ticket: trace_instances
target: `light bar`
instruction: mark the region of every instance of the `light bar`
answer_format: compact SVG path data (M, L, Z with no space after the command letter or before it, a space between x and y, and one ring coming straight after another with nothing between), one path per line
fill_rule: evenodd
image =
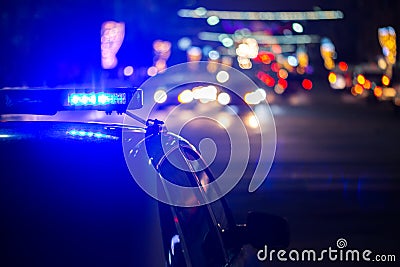
M126 93L104 93L106 92L95 93L91 92L93 93L75 93L69 94L68 99L68 104L72 106L94 106L105 105L126 104Z
M135 88L102 88L96 89L90 88L65 88L61 89L39 88L10 88L8 89L0 89L0 114L30 114L53 115L60 111L87 110L105 111L108 115L115 111L119 114L125 113L127 109L131 110L143 108L143 90Z
M342 11L338 10L326 11L319 11L277 12L254 12L232 11L225 11L207 10L203 8L199 8L195 10L187 9L182 9L178 11L178 16L185 18L207 18L212 16L216 16L220 19L235 20L255 20L278 21L288 21L295 20L293 21L308 20L328 20L343 19L344 15Z

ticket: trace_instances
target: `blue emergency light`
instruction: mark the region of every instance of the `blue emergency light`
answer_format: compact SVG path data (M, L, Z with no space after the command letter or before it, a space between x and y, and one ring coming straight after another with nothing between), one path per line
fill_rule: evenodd
M54 115L59 111L74 110L96 110L105 111L108 115L113 111L120 113L125 113L127 109L131 110L143 108L143 94L141 89L133 88L117 88L85 89L86 88L72 89L68 88L64 89L30 88L12 88L10 89L0 89L0 114L31 114Z
M107 93L103 92L97 93L91 92L93 93L73 93L68 96L68 104L72 106L88 106L109 105L123 105L127 103L126 100L126 93Z

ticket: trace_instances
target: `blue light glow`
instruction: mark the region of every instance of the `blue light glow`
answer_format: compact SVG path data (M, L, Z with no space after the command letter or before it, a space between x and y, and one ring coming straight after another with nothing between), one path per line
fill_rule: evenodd
M79 137L84 137L100 139L113 139L115 140L119 138L116 136L109 135L99 132L88 131L72 129L72 130L67 131L66 134L69 135Z
M99 93L73 93L68 96L68 104L71 106L94 106L103 105L122 104L126 104L126 94L124 93L106 93L103 92Z

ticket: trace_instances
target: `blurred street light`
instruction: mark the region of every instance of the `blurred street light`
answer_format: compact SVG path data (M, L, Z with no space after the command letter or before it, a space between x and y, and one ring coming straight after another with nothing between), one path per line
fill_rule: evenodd
M393 67L393 66L396 62L397 47L396 42L396 35L395 30L391 27L385 27L383 28L379 28L378 31L378 36L379 42L382 48L382 52L385 58L387 64L386 69L386 75L390 78L392 77ZM383 65L382 62L381 65Z

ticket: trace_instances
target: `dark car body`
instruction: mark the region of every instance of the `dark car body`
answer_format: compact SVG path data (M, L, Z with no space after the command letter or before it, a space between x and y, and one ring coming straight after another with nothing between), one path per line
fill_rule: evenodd
M1 161L1 229L2 233L1 244L2 250L0 260L2 266L160 266L163 261L157 202L144 193L133 181L124 161L121 143L121 129L110 126L95 124L48 122L2 122L0 127ZM70 131L80 131L81 134L73 135ZM95 134L90 134L83 136L83 132Z
M163 266L167 263L172 266L222 266L226 264L229 257L223 245L219 226L228 229L234 222L224 201L217 201L211 205L189 208L182 208L159 203L142 191L132 178L126 165L121 144L122 130L129 131L136 140L130 140L138 145L145 140L152 146L152 136L145 136L146 130L141 128L99 124L56 122L14 122L0 123L1 170L0 189L2 251L0 259L1 266ZM157 160L160 174L172 180L195 185L196 173L178 173L161 154ZM181 150L195 157L199 156L190 144L177 136L165 133L170 138L177 140L176 152L178 158ZM171 248L172 240L176 246Z

